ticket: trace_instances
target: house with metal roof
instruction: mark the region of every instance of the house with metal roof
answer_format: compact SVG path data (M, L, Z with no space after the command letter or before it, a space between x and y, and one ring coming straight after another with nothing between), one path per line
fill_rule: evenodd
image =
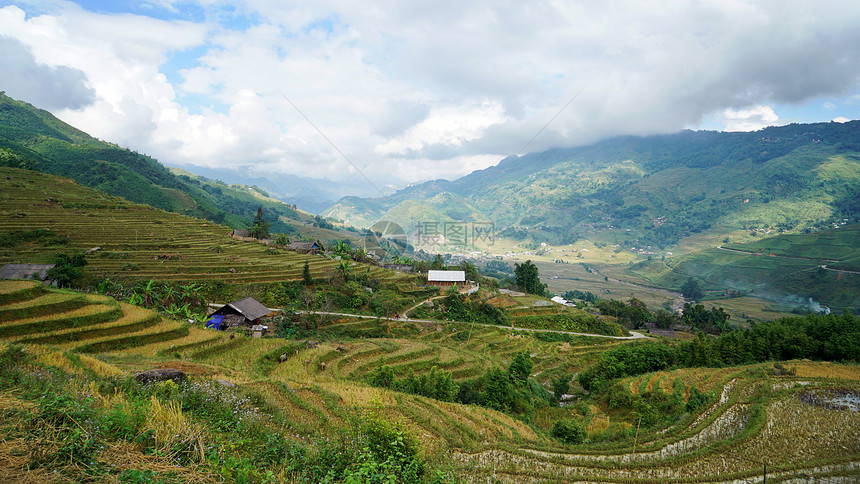
M259 324L259 320L272 312L252 297L249 297L230 303L224 306L212 313L206 323L206 328L225 329L236 327L249 327Z
M33 275L37 274L38 280L43 281L47 279L47 271L54 267L54 264L5 264L0 270L0 279L10 280L11 279L34 279Z
M429 285L433 285L443 287L453 286L457 284L464 284L466 280L465 277L465 271L461 271L453 270L455 271L437 270L429 270L427 282Z

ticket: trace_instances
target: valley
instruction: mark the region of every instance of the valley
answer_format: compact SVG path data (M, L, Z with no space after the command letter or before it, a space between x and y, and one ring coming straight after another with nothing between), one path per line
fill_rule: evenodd
M0 134L0 264L35 264L39 268L0 285L0 477L17 482L299 483L316 482L492 483L631 482L856 482L860 467L860 222L854 201L860 156L850 141L858 122L772 128L753 134L687 132L661 137L625 137L588 146L513 157L457 180L427 182L376 199L344 198L323 216L302 211L259 187L230 184L178 169L166 170L153 159L101 142L28 105L2 97ZM250 298L269 313L226 325L207 314ZM439 286L430 283L429 270L462 271L466 282ZM145 383L141 372L162 369L180 370L184 377Z

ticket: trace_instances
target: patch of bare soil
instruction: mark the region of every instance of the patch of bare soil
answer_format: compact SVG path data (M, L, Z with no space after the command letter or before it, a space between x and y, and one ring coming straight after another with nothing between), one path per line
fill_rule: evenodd
M828 389L802 392L797 396L801 402L808 405L823 408L830 410L837 410L860 411L860 393L855 390L840 388Z

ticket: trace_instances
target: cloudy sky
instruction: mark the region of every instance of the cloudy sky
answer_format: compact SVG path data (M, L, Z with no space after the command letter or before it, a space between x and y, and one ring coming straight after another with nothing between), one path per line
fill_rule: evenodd
M775 124L860 119L860 1L737 0L687 1L512 1L486 0L418 2L401 1L171 0L0 1L0 91L56 113L63 120L96 136L156 157L164 163L250 170L259 176L274 171L355 183L366 187L454 177L494 164L507 155L589 143L612 135L665 133L685 129L752 130Z

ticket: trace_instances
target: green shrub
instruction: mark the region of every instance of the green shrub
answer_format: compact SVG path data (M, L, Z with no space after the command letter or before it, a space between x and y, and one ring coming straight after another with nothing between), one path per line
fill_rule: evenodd
M552 436L559 440L561 442L567 444L578 444L583 442L586 438L587 434L582 424L578 421L571 419L563 419L555 422L551 432Z

